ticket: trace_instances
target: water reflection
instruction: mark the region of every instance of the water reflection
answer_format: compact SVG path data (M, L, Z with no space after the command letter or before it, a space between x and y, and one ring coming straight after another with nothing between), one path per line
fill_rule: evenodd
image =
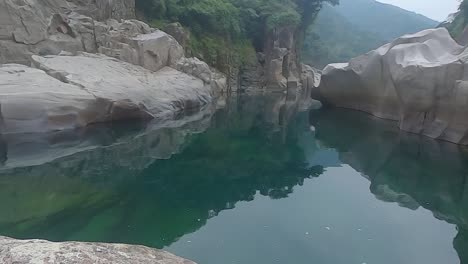
M7 158L0 176L0 211L5 212L0 218L0 234L24 238L44 238L57 241L74 240L138 243L160 248L169 245L183 235L195 231L222 210L233 208L238 201L251 201L257 192L275 199L287 197L296 185L301 185L304 179L321 175L321 166L308 166L297 136L302 132L298 127L307 127L307 114L297 115L299 104L286 102L282 96L234 97L212 117L209 112L196 118L183 119L175 128L145 126L116 128L100 127L67 137L46 135L44 139L34 139L34 151L22 148L34 138L26 136L8 142Z
M355 112L334 110L302 112L298 103L285 101L284 96L231 97L223 109L208 108L197 114L162 123L113 126L98 126L79 131L42 135L25 135L5 137L0 145L2 165L0 169L0 234L21 238L42 238L59 241L74 240L134 243L161 248L171 245L181 237L198 230L222 211L234 208L239 201L251 201L260 195L274 199L287 198L309 178L319 177L328 168L348 164L371 182L370 191L381 201L396 203L412 211L422 207L432 211L436 218L457 225L458 233L453 245L463 262L468 264L468 206L466 176L468 171L467 152L454 145L400 132L394 124ZM320 202L316 200L303 203Z
M351 166L371 181L370 191L380 200L397 203L401 206L414 210L420 207L430 210L436 218L458 225L459 234L454 241L454 245L463 263L468 263L468 239L466 230L468 229L468 187L467 183L468 167L468 150L453 144L435 140L399 131L395 123L374 118L358 112L342 110L328 110L319 112L312 112L310 116L311 123L317 127L316 139L322 144L337 150L341 161Z

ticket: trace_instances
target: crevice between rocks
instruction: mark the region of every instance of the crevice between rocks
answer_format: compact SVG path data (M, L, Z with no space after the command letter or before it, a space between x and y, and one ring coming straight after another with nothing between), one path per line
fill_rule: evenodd
M98 99L98 97L87 89L86 88L86 87L81 84L72 81L67 78L67 73L59 71L53 70L33 59L32 60L32 66L37 69L42 71L48 75L49 76L63 83L70 84L75 86L86 92L91 95L95 98Z

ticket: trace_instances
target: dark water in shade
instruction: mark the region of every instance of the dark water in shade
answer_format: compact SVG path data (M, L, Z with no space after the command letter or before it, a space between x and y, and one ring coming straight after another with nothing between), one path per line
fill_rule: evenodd
M217 110L207 109L199 114L161 125L138 125L100 126L81 131L43 135L25 135L3 138L0 154L3 165L0 169L0 234L20 238L42 238L57 241L73 240L132 243L161 248L204 264L310 264L439 264L468 263L468 152L458 146L399 132L394 123L376 119L361 113L342 110L325 110L300 113L294 104L285 104L279 97L245 97L229 100L225 108Z

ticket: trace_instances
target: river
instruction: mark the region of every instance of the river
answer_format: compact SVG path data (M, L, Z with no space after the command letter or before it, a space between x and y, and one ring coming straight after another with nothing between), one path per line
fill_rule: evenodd
M400 132L395 123L378 119L359 112L333 109L302 111L297 105L287 103L279 96L240 96L227 100L224 107L208 107L199 113L164 122L145 124L126 123L94 126L86 129L42 135L5 135L0 146L0 234L18 238L40 238L56 241L76 240L140 244L164 249L202 264L270 264L274 263L367 264L437 264L468 263L468 151L456 145Z

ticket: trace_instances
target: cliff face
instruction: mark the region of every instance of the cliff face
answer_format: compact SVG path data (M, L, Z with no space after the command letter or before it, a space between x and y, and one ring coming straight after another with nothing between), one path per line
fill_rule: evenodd
M95 21L104 21L110 19L132 19L135 15L135 5L134 0L82 1L74 0L67 1L49 0L17 1L7 0L0 0L0 63L9 63L13 62L17 63L28 64L28 59L31 54L46 54L57 53L62 50L71 51L81 50L88 51L86 44L77 34L80 30L90 31L94 31L94 25ZM72 32L71 27L79 27L78 32ZM83 35L89 35L89 32L83 32ZM71 22L71 25L66 23ZM62 33L62 35L55 33Z
M240 73L233 78L233 86L238 86L241 90L256 91L270 91L268 92L286 91L290 94L304 98L309 98L313 88L317 88L320 82L320 75L319 71L301 63L301 49L304 36L299 28L295 26L289 26L285 27L277 27L267 32L263 41L263 51L257 53L257 57L254 63L247 65L242 65Z
M297 31L296 27L289 26L291 27L283 27L275 28L266 35L264 52L265 62L264 69L265 67L265 74L267 89L285 89L290 85L298 86L299 79L301 70L301 66L298 59L298 55L296 50L296 46L299 41L296 33Z

